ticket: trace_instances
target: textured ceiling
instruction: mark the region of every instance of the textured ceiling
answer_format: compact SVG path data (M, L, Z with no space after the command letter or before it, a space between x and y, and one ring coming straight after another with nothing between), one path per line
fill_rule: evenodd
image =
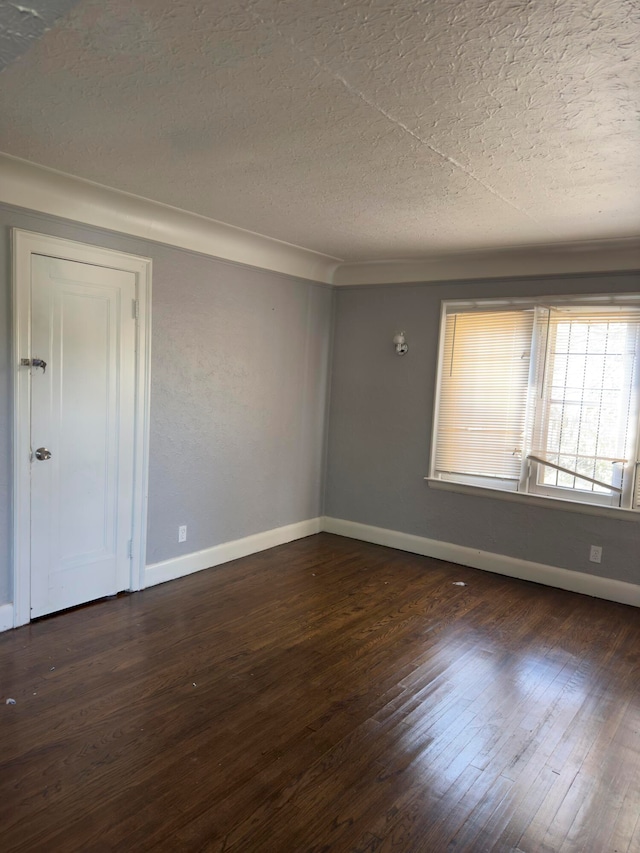
M83 0L0 74L0 151L350 261L420 257L434 253L640 235L640 4L635 0L355 0Z

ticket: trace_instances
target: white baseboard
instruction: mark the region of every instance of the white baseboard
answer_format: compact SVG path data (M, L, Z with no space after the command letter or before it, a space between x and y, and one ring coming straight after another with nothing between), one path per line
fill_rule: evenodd
M0 632L10 629L14 627L14 607L12 603L8 603L0 605Z
M283 544L321 532L322 526L322 518L318 517L251 535L241 539L223 543L213 547L150 565L145 568L144 579L145 587L154 585L175 579Z
M322 529L327 532L398 549L516 578L634 606L640 607L640 585L574 571L480 550L419 536L325 516Z
M330 517L311 519L266 531L200 551L147 566L145 570L145 586L155 585L323 531L500 574L634 606L640 607L640 585L564 569L387 529ZM14 627L13 603L0 604L0 632Z

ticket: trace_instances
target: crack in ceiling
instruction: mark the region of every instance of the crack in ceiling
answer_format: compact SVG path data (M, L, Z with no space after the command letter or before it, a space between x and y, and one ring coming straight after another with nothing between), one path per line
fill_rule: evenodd
M354 85L341 73L334 70L324 62L301 46L293 39L280 31L274 21L266 21L258 13L251 11L252 16L261 24L272 29L285 41L301 54L312 61L318 68L328 74L335 80L343 85L346 90L426 148L442 160L450 164L504 203L538 225L543 224L540 220L533 216L523 207L519 206L510 200L455 158L440 150L421 136L400 119L396 117ZM548 229L549 234L553 233Z

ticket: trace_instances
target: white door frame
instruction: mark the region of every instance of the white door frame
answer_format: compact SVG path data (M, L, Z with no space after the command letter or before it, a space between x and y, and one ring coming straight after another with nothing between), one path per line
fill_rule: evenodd
M30 622L30 549L31 527L30 486L30 424L31 420L30 393L31 370L21 365L21 359L31 357L31 254L37 254L132 272L136 275L137 312L136 337L136 381L133 502L133 531L130 590L138 590L144 587L148 493L148 480L151 320L151 259L51 236L12 228L13 283L13 336L14 416L13 453L14 458L13 497L13 614L14 627Z

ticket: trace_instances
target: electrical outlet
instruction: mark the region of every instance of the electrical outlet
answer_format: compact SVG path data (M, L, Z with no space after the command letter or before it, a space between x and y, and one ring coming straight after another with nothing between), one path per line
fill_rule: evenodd
M178 529L178 542L181 543L186 541L187 537L187 525L181 525Z
M602 557L602 547L595 545L591 545L590 549L590 553L589 560L595 563L601 563Z

